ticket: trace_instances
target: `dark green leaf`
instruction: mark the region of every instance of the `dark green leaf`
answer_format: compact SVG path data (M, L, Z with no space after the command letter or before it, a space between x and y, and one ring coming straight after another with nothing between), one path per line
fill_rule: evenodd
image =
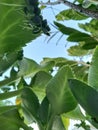
M18 95L20 94L22 90L18 90L10 92L0 93L0 100L4 100Z
M58 28L58 30L62 32L64 34L69 35L75 33L79 33L79 31L75 29L68 27L67 27L64 25L57 22L54 22L54 23Z
M69 41L78 42L82 41L86 41L89 40L87 41L93 40L94 42L94 39L88 34L80 32L78 32L70 34L70 36L66 39Z
M24 125L23 119L21 119L17 109L13 109L9 111L4 113L1 115L0 116L0 122L2 122L0 125L0 129L3 130L3 129L6 130L6 129L9 130L20 130L18 129L22 128L26 130L33 130L33 128L29 127L25 124Z
M88 84L93 87L97 90L98 90L98 78L97 80L98 74L98 48L97 46L94 52L91 65L89 70L88 77Z
M39 109L39 117L42 123L45 124L48 122L48 118L49 110L49 102L46 96L43 100Z
M98 99L98 93L95 89L80 81L75 79L70 79L69 81L69 85L74 96L82 107L83 107L86 112L93 117L97 119L98 119L98 103L97 105Z
M31 89L27 87L25 88L24 88L21 95L22 105L25 109L26 108L27 111L31 114L32 118L33 118L37 119L38 117L39 103L38 99L32 90L33 89Z
M15 105L11 106L0 106L0 116L3 112L4 113L13 109L17 108L17 106L13 106Z
M8 68L9 70L9 66L10 68L18 59L18 52L14 52L9 54L5 53L6 54L2 55L2 58L0 60L0 74L4 73Z

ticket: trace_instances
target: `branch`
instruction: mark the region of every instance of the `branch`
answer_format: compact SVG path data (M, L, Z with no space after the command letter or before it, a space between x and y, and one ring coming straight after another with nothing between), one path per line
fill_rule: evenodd
M65 5L69 7L70 7L78 12L83 14L89 17L96 19L98 19L98 11L95 11L87 9L84 8L79 5L77 5L68 1L64 0L58 0L54 2L47 1L49 2L43 3L45 2L41 2L42 5L55 5L63 3Z

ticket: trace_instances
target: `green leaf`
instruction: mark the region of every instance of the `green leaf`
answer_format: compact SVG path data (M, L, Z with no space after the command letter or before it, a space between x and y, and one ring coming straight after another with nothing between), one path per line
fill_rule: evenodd
M72 110L76 107L77 103L72 94L69 88L67 80L70 78L73 78L73 75L71 71L70 67L66 66L63 66L53 78L51 79L47 85L46 93L52 108L52 112L55 114L61 114L65 112L65 113Z
M78 65L74 65L72 68L72 69L74 72L76 78L85 82L87 82L88 78L88 73L89 67L87 65L83 65L83 64L80 65L76 64ZM85 64L87 63L83 63Z
M18 59L18 53L20 52L13 52L9 54L5 53L0 60L0 74L4 73L4 72L12 66Z
M4 113L1 115L0 116L0 122L2 122L0 125L0 129L3 130L3 129L6 130L6 129L9 130L20 130L18 129L22 128L26 130L33 130L33 128L29 127L25 124L24 125L23 119L21 119L17 109L13 109L9 111Z
M88 17L72 9L66 9L68 10L64 10L60 12L60 13L56 15L56 19L59 21L68 20L83 20L88 18Z
M98 74L98 46L97 46L94 52L91 64L88 75L88 84L93 87L97 90L98 90L98 78L97 80Z
M23 90L15 90L17 91L13 91L4 93L0 93L0 100L4 100L18 95L22 93L20 92Z
M88 51L83 49L82 48L80 45L74 45L76 46L72 46L67 50L69 54L69 55L74 56L84 56L88 54Z
M69 128L70 123L70 119L67 118L63 115L61 115L61 117L63 124L66 129L64 130L68 130Z
M40 120L43 124L47 124L48 120L49 108L49 102L46 96L41 103L39 110L39 116Z
M58 27L58 30L62 32L64 34L68 35L76 33L79 33L79 31L75 29L68 27L67 27L64 25L60 23L56 22L53 23Z
M61 57L53 58L46 57L42 59L44 60L41 62L43 64L48 62L52 62L50 61L54 62L54 66L57 67L62 67L64 65L72 65L76 64L76 62L72 60L69 60L65 58Z
M13 109L17 108L17 106L13 105L11 106L0 106L0 115L4 113Z
M63 114L64 117L75 120L85 120L86 119L84 115L82 113L79 106L78 105L75 109L67 113Z
M9 52L13 52L17 50L19 50L24 46L29 42L37 37L37 35L33 35L31 30L28 30L24 22L27 19L24 16L23 9L25 4L24 0L16 0L18 1L10 0L11 1L5 0L1 0L0 3L0 12L3 12L0 15L0 25L3 25L1 26L0 27L0 48L3 48L1 49L0 50L0 54L3 54Z
M39 71L39 72L35 74L35 75L32 79L31 84L30 82L30 87L32 87L33 92L37 95L40 101L45 97L46 93L45 94L46 86L47 84L52 77L49 73L43 71Z
M25 58L19 62L19 70L20 70L17 75L17 77L20 77L25 76L26 77L33 76L40 70L40 66L33 60L26 58Z
M59 116L55 116L54 122L53 123L52 130L66 130L62 121L61 117Z
M11 74L11 76L10 77L5 79L1 81L0 82L0 87L11 84L12 83L18 81L21 77L25 77L25 78L29 77L33 77L36 73L40 71L44 71L49 73L49 71L51 71L53 67L54 63L55 62L51 62L40 65L38 64L33 60L26 58L24 58L18 62L18 68L17 66L18 72L17 73Z
M69 41L78 42L82 41L86 41L89 40L87 41L94 40L89 34L88 34L80 32L75 32L77 33L73 33L66 39Z
M27 87L25 88L24 88L21 94L22 106L22 107L26 108L27 111L31 114L32 118L33 118L37 119L38 117L39 103L38 99L32 90L33 89L31 89Z
M92 38L92 39L87 40L89 41L85 41L83 46L82 47L82 48L87 50L96 48L97 44L98 46L98 41L97 41Z
M98 103L97 105L98 99L98 93L95 89L80 81L75 79L69 79L69 85L74 96L82 107L83 107L86 112L93 117L97 119L98 119Z

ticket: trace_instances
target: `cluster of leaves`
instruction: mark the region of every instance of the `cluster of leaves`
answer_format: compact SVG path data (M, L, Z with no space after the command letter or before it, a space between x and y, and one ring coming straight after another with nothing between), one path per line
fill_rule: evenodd
M92 19L89 23L83 24L79 24L79 27L85 30L85 33L61 24L62 23L54 22L54 23L58 28L59 31L68 36L67 41L78 42L79 44L72 47L68 50L69 54L73 56L82 56L86 55L90 53L89 49L95 49L93 56L92 63L79 62L60 57L56 58L44 58L42 62L38 64L33 60L23 57L23 51L19 51L24 45L39 36L41 31L48 35L50 30L46 22L42 17L38 5L39 5L37 0L17 0L17 3L13 0L9 1L5 0L1 0L0 4L1 16L0 22L2 26L0 28L1 33L0 38L0 48L2 48L0 51L0 75L4 75L6 71L10 68L9 73L11 74L7 77L6 77L0 81L0 102L1 100L0 109L0 119L2 123L0 126L0 129L9 130L17 130L21 129L28 130L34 130L27 125L36 122L40 130L68 130L69 122L70 119L81 120L81 124L77 125L78 127L82 127L86 130L91 128L85 124L86 119L89 122L98 129L98 80L97 82L98 70L98 47L96 47L98 43L97 38L98 37L97 28L98 20ZM61 12L56 16L57 20L80 20L87 19L87 17L75 11L69 9ZM11 105L8 105L3 101L13 97L15 97L15 99ZM29 22L23 29L23 21L29 20ZM80 108L80 104L85 111L85 116L82 112ZM31 30L27 29L27 25L32 25ZM23 10L24 10L26 17L24 17ZM81 0L77 0L80 4ZM21 8L21 14L19 12ZM5 15L5 9L7 13ZM33 29L33 34L31 33Z
M69 53L69 55L74 56L84 56L89 54L90 50L96 48L96 47L98 44L98 34L97 32L98 28L97 29L98 20L96 19L87 19L90 18L72 9L66 9L68 10L64 10L58 13L56 16L57 21L72 20L78 21L79 20L85 20L87 21L83 24L79 23L78 26L80 29L80 30L76 30L76 29L70 27L66 27L66 26L60 23L56 22L53 23L58 27L58 29L63 35L67 35L69 37L66 40L70 42L78 43L78 45L73 46L72 45L68 51ZM82 6L83 1L79 0L76 1ZM81 29L84 31L80 31ZM95 7L94 9L96 10ZM92 9L91 7L90 9ZM88 20L88 24L87 22ZM78 53L79 51L80 53ZM80 51L81 49L81 52Z
M45 34L49 36L50 35L49 30L50 32L50 28L47 24L47 20L45 18L43 21L43 16L41 15L41 11L39 7L39 3L38 0L26 0L26 4L27 3L25 7L24 6L24 11L26 15L27 21L27 23L26 23L31 30L32 28L32 33L35 34L42 32L41 31Z

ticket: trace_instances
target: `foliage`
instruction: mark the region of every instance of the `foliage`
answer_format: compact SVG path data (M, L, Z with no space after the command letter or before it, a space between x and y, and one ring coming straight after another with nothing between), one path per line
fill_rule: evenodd
M51 1L44 5L39 6L41 3L37 0L17 0L16 2L13 0L0 0L0 11L1 12L0 26L0 75L2 79L0 82L0 121L1 119L0 129L9 130L32 130L34 129L28 125L32 123L37 123L39 130L68 130L70 119L79 120L82 122L75 125L79 128L80 126L86 130L90 130L90 126L86 125L86 120L98 130L98 80L97 82L98 70L97 68L98 64L98 25L98 20L92 18L88 19L89 17L84 14L81 14L81 11L77 12L75 8L64 10L58 13L55 17L54 25L58 31L67 36L67 41L77 43L69 48L68 47L68 52L70 56L77 57L76 61L61 57L53 58L46 57L38 64L33 59L29 59L24 57L22 48L30 42L38 37L43 33L49 36L50 34L50 28L48 24L46 19L43 18L41 11L41 9L45 9L50 2L51 5ZM83 20L85 19L89 22L78 24L80 29L75 29L71 27L68 27L61 23L61 21L68 20ZM92 61L86 61L78 60L78 56L80 59L89 55L93 55ZM78 7L82 7L83 0L76 0ZM89 7L92 11L96 11L95 4ZM10 75L3 78L3 76L8 69ZM84 110L85 114L81 111L81 106ZM11 105L8 100L12 101Z

